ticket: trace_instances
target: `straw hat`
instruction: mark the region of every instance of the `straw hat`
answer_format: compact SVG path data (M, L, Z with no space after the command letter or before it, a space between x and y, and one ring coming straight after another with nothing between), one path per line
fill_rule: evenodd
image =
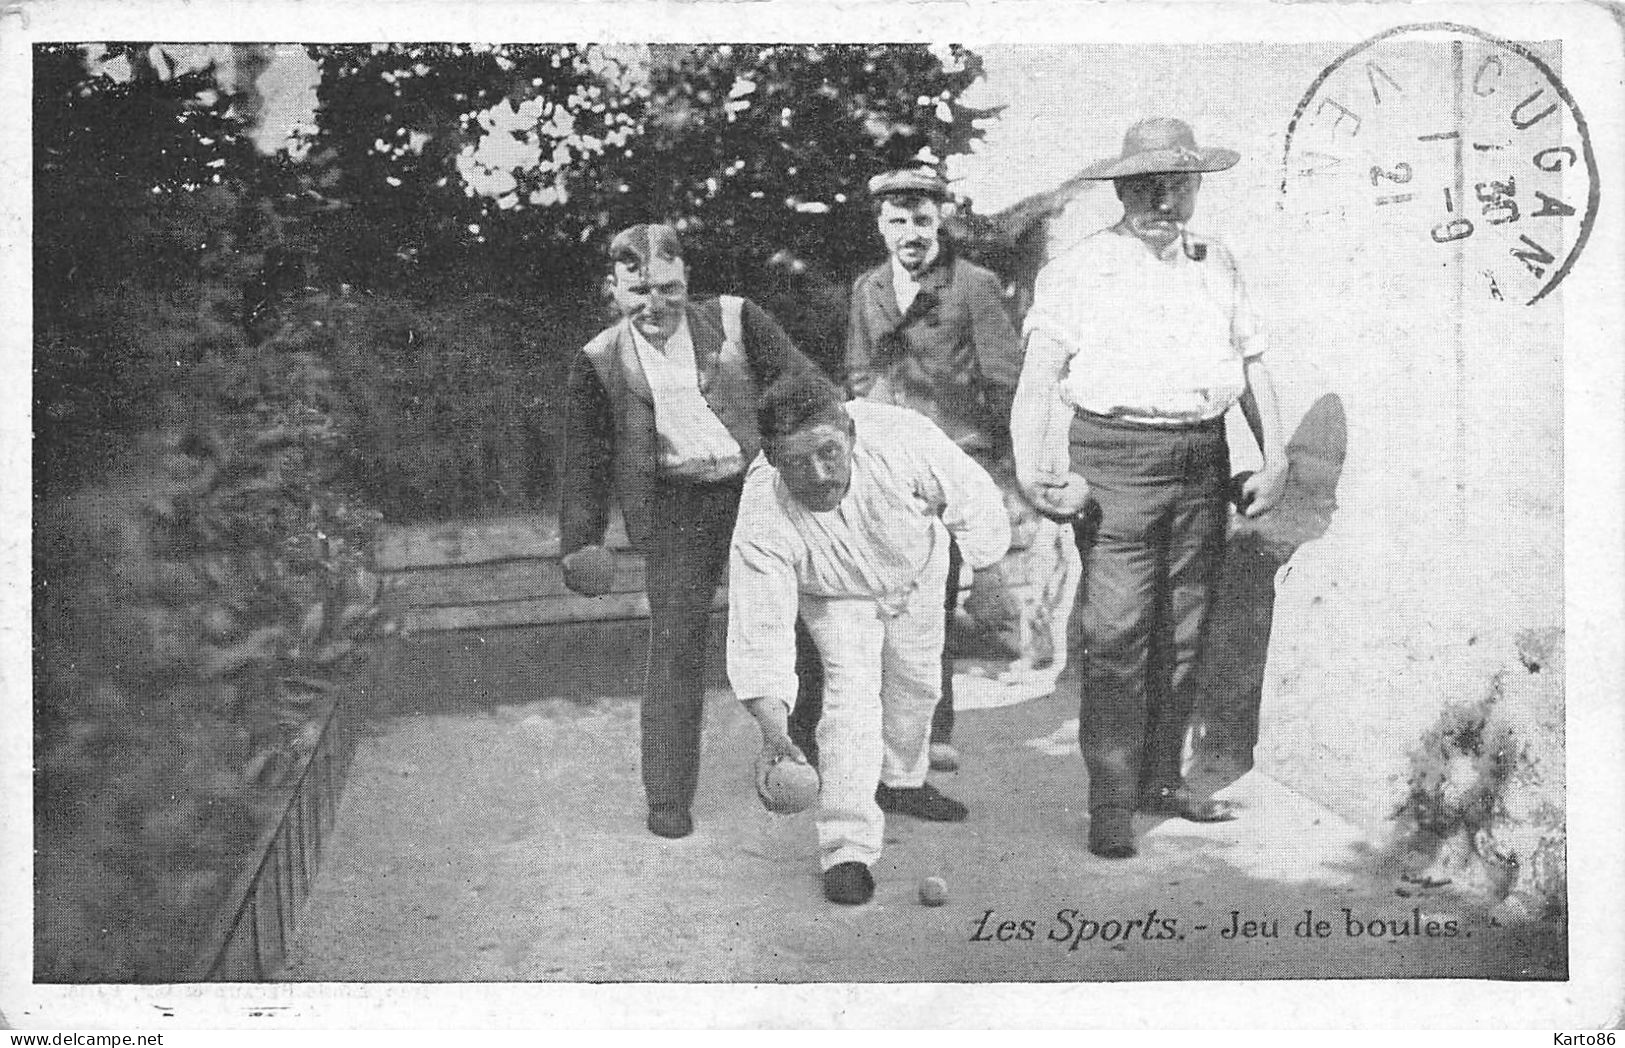
M1168 118L1152 118L1135 123L1126 133L1120 157L1099 161L1086 167L1077 177L1085 179L1106 180L1160 173L1209 172L1228 169L1240 161L1240 153L1224 148L1197 148L1192 128L1182 121Z

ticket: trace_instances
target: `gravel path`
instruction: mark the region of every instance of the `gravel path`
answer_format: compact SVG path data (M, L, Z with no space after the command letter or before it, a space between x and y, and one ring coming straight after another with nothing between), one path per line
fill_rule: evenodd
M391 715L360 743L333 838L282 978L327 981L991 982L1237 978L1440 977L1563 979L1566 947L1560 925L1498 925L1482 906L1442 888L1419 891L1401 884L1346 822L1255 773L1224 792L1248 806L1244 819L1217 827L1145 820L1139 859L1107 863L1085 851L1084 769L1076 753L1074 700L1052 696L1005 708L962 712L957 735L966 767L933 780L972 807L971 820L955 826L891 818L874 903L858 908L832 907L821 896L811 815L773 816L761 808L749 783L755 726L724 689L711 691L695 835L668 842L646 833L637 767L637 703L629 694L536 698L536 637L517 632L412 642L421 648L394 667L399 692L431 711ZM948 905L929 909L916 900L919 880L942 875L952 890ZM1279 935L1227 938L1220 931L1250 919ZM1293 934L1309 909L1325 937ZM625 691L625 650L619 672L603 675ZM1347 910L1368 930L1352 938ZM444 675L424 683L430 663Z

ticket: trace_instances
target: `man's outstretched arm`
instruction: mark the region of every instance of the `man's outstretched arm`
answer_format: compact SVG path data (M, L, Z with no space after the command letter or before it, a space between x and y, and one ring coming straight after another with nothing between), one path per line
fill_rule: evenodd
M1262 466L1244 485L1245 502L1243 512L1249 517L1257 517L1273 509L1284 495L1289 466L1279 405L1272 379L1261 357L1255 355L1244 360L1245 389L1240 400L1240 407L1259 445L1263 458Z
M732 688L761 730L764 750L774 755L785 754L805 764L806 758L788 737L788 714L797 692L795 627L800 591L789 549L784 548L784 531L769 524L773 507L757 484L747 484L729 557L729 619L727 639L727 671Z
M1028 338L1026 354L1012 409L1011 422L1012 453L1021 492L1041 512L1057 519L1069 519L1081 510L1089 492L1086 480L1070 470L1068 444L1071 410L1060 400L1057 390L1071 353L1063 343L1042 331L1032 331Z

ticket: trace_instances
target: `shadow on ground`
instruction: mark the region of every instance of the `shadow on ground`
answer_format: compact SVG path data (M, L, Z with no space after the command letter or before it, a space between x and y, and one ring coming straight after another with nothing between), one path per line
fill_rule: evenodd
M1064 679L1057 695L1002 709L964 712L956 736L966 760L964 770L935 780L974 811L968 823L947 826L891 819L873 904L836 908L822 899L811 815L775 816L760 808L749 779L757 741L753 723L724 690L711 690L695 835L667 842L646 833L637 767L637 632L568 644L563 659L546 630L435 636L408 641L385 670L398 709L358 749L340 816L282 978L294 980L813 982L1186 980L1224 978L1564 978L1566 950L1561 926L1496 924L1482 905L1439 889L1414 893L1378 864L1348 824L1257 775L1246 775L1226 792L1248 807L1243 821L1217 826L1143 822L1140 858L1109 863L1086 852L1085 774L1076 752L1075 689ZM929 874L947 879L952 899L940 909L919 905L916 885ZM548 668L562 665L600 674L561 689ZM1222 930L1250 919L1275 935L1229 938ZM1324 938L1293 934L1306 911L1324 924Z
M1344 452L1342 404L1330 396L1314 405L1292 441L1293 480L1280 514L1237 526L1217 603L1208 699L1198 711L1197 757L1210 784L1245 807L1241 821L1214 826L1141 820L1138 858L1112 863L1087 853L1086 779L1076 743L1076 681L1064 674L1055 694L1006 708L960 711L956 733L965 768L934 780L973 809L959 826L890 819L874 903L836 908L822 899L811 815L772 816L757 803L750 780L758 735L721 680L721 618L713 618L712 675L695 835L669 842L646 833L637 764L638 718L646 624L635 622L428 635L399 642L381 669L387 715L358 749L336 831L282 978L329 981L945 982L1379 978L1565 979L1566 941L1562 924L1499 924L1482 901L1441 888L1418 889L1337 816L1249 769L1278 570L1329 523ZM951 900L937 909L918 903L917 884L933 874L948 880Z
M1258 733L1265 665L1273 621L1276 577L1301 546L1325 535L1337 506L1336 492L1346 454L1347 426L1341 399L1333 393L1320 397L1308 410L1288 443L1289 480L1281 502L1272 512L1257 519L1239 518L1229 534L1223 573L1213 595L1202 698L1193 714L1193 759L1203 786L1213 790L1234 781L1252 768Z

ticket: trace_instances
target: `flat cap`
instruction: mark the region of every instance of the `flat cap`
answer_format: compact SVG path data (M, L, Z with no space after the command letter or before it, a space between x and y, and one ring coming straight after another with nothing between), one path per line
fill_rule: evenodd
M917 194L931 197L938 200L947 200L950 194L947 182L934 171L928 168L916 168L889 171L872 177L867 185L870 196L877 197L900 194Z

